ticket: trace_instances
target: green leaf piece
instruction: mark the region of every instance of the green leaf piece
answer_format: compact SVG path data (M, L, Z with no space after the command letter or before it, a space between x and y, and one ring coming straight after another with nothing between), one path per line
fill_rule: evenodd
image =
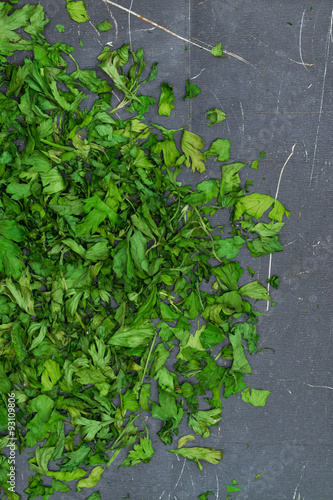
M208 126L212 126L217 124L220 123L226 119L226 115L221 109L215 108L213 108L207 111L207 117L210 121L212 123L207 123Z
M196 447L189 448L183 448L175 450L167 450L174 454L181 456L190 460L196 462L200 470L204 469L203 468L200 460L206 461L212 464L218 464L223 457L223 450L216 450L212 448Z
M67 3L66 7L71 19L76 22L81 23L88 21L89 21L89 19L84 2L81 0L74 0L76 1L69 0L65 0L67 1Z
M112 27L112 25L108 20L104 20L104 21L96 25L96 28L99 30L97 31L104 32L109 31Z
M170 116L171 109L175 109L173 102L175 99L174 92L172 86L166 83L162 83L161 86L161 93L159 101L159 106L158 111L159 115L168 116Z
M189 79L187 79L186 82L186 92L184 100L188 99L192 99L201 93L201 91L197 85L195 84L191 84Z
M65 31L65 26L60 24L58 24L57 23L56 28L59 33L64 33Z
M250 389L248 388L244 390L244 391L241 395L242 400L254 406L265 407L268 396L271 394L271 391L255 389Z
M220 41L218 44L211 49L211 52L214 57L226 57L223 53L222 45Z

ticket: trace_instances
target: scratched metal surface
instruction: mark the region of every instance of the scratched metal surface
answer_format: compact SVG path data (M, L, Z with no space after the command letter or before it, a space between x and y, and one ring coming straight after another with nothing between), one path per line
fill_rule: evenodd
M134 49L144 47L148 62L159 61L159 76L146 92L158 97L160 83L164 81L173 84L177 98L172 118L159 118L160 123L170 128L187 124L192 131L202 135L207 146L218 137L230 138L232 159L253 161L261 150L268 154L260 161L259 171L252 171L246 175L255 181L255 190L275 194L281 170L294 145L295 152L283 171L278 197L292 213L281 234L285 252L272 256L272 273L280 276L280 289L272 294L278 304L259 320L260 347L272 347L251 358L253 375L248 378L249 386L273 391L265 408L253 408L236 397L226 400L221 424L203 444L226 450L220 466L205 465L202 473L194 463L170 455L159 441L155 442L156 453L150 464L119 470L120 458L106 471L98 488L104 500L122 500L128 493L130 500L193 500L209 489L215 494L208 498L226 500L226 486L235 477L243 491L232 495L235 500L326 500L333 498L332 468L332 381L330 350L333 327L331 312L331 290L333 242L332 213L332 79L332 1L320 0L310 11L311 1L293 0L287 3L274 0L171 0L167 2L148 0L119 0L118 4L162 25L183 37L207 47L221 41L225 49L242 58L215 59L206 51L184 42L101 0L90 2L88 12L94 25L112 16L117 22L118 29L99 35L89 22L74 28L68 21L64 1L44 0L43 4L51 21L46 31L52 41L62 40L77 47L77 59L81 65L97 69L96 56L106 42L112 42L114 47L130 41ZM222 107L228 118L224 123L212 128L206 126L205 111L212 107ZM193 101L183 102L185 78L190 78L203 90ZM249 262L261 282L267 280L269 257ZM24 454L19 460L18 489L20 493L29 474L27 458ZM187 170L182 177L187 184L197 182L201 177ZM211 161L204 178L219 175L219 168ZM92 492L86 489L78 493L72 493L71 498L84 499ZM65 35L58 34L54 28L58 22L66 25ZM159 422L151 421L152 435L159 429ZM54 494L54 500L67 499L67 494ZM255 481L255 475L261 472L261 477ZM79 36L84 46L79 48Z

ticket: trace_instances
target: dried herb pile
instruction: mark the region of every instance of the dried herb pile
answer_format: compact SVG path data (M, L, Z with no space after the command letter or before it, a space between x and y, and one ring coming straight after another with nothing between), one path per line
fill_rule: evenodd
M169 83L162 84L160 101L140 94L140 86L156 78L157 63L147 71L142 48L133 53L127 44L113 51L107 46L97 58L107 77L100 79L94 71L77 67L71 74L67 68L74 49L64 43L49 44L42 33L48 21L41 5L27 5L15 11L9 3L0 3L0 280L0 449L5 449L9 441L7 404L8 394L15 394L17 409L15 435L20 451L36 446L29 468L35 472L26 488L30 500L41 494L46 499L55 491L69 491L68 481L77 480L76 491L97 485L106 467L122 452L122 467L149 461L154 454L152 440L140 415L143 410L162 422L158 436L171 452L195 461L201 469L203 460L216 465L223 456L222 450L187 444L196 437L206 438L221 419L222 399L241 392L243 401L262 407L270 392L246 388L245 375L252 374L248 356L257 351L257 316L252 300L270 300L266 288L256 280L239 287L243 269L235 257L244 246L255 257L282 250L278 234L289 214L282 204L266 194L249 193L249 183L242 188L239 174L246 163L228 163L230 142L226 139L215 139L207 151L200 136L185 129L171 130L145 120L144 115L155 103L160 114L171 115L175 93ZM206 160L214 157L214 177L195 186L183 185L176 178L187 167L204 173ZM8 461L4 452L0 459L0 484L10 500L19 498L7 485ZM230 217L230 227L211 227L209 217L224 209ZM212 127L226 119L222 110L212 109L206 114ZM181 421L186 421L191 433L175 441ZM18 51L24 51L25 60L20 66L7 59ZM150 383L158 383L158 402L150 400ZM90 109L85 108L84 100L90 92L97 97ZM199 92L186 82L186 97L192 98ZM52 487L43 485L43 475L53 478ZM119 103L113 96L112 89L123 96ZM176 146L176 136L181 137L181 148Z

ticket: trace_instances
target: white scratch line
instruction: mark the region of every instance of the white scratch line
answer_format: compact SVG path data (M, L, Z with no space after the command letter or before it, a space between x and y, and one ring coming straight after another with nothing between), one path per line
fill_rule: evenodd
M156 29L156 27L152 27L154 28L137 29L134 30L137 32L141 32L152 31Z
M216 492L216 500L220 499L219 498L219 482L217 474L216 475L216 489L217 487Z
M242 117L242 131L244 137L245 129L245 119L244 112L241 100L240 102L240 106Z
M302 478L304 473L304 471L309 462L308 462L303 466L299 480L299 482L296 487L294 492L293 499L291 500L296 500L296 495L299 487L301 483ZM299 497L300 499L300 494Z
M300 57L303 67L307 70L305 71L309 71L304 62L302 54L302 33L303 25L304 21L305 9L304 9L301 21L300 31L299 38L299 47Z
M160 25L122 6L110 0L104 0L108 3L120 9L149 23L158 28L163 30L168 33L178 38L179 39L191 44L211 53L210 49L194 42L179 35ZM224 54L228 55L257 69L254 65L240 56L231 52L224 50ZM207 43L209 47L213 47Z
M199 74L194 77L190 78L192 80L198 78L202 73L205 69L204 67L200 72Z
M184 460L183 466L178 479L174 487L174 488L178 488L177 487L182 477L184 470L186 461L186 457Z
M279 107L281 95L282 86L285 74L286 73L284 73L281 79L278 96L277 102L277 106L275 114L275 119L276 121L277 117L279 111ZM273 126L272 135L271 134L270 144L272 143L274 136L275 130L275 126Z
M100 40L100 36L101 36L99 31L98 30L90 20L89 19L89 24L93 27L96 32L98 36L97 40L100 45L102 46L102 44Z
M164 490L159 498L159 500L161 500L165 492L165 490Z
M310 387L315 388L323 388L333 390L333 387L327 386L316 385L306 384Z
M132 51L132 46L131 29L131 11L133 4L134 0L131 0L130 9L129 7L128 16L128 29L129 37L130 47Z
M302 138L302 142L304 147L306 157L305 162L309 161L308 160L308 154L304 140Z
M294 149L297 143L295 143L292 148L292 150L290 154L284 164L281 170L279 178L276 192L275 197L276 201L278 196L282 175L287 164L294 153ZM272 260L272 253L270 253L269 262L268 278L269 280L271 276ZM269 309L270 303L271 302L267 301L267 306L266 311L270 310ZM270 287L270 284L268 283L267 290L269 294Z
M312 181L316 157L319 134L320 129L322 112L326 81L327 72L329 55L330 47L330 42L332 29L333 19L333 8L332 10L329 30L326 43L326 50L325 65L323 77L323 81L321 99L318 119L318 123L315 142L312 166L310 177L310 185Z
M190 469L187 463L187 466L189 473L193 489L194 493L195 491L195 487L192 474Z
M114 21L116 33L115 34L115 40L117 40L118 36L118 25L117 21L108 5L107 4L106 0L103 0L104 3L107 9L112 20Z

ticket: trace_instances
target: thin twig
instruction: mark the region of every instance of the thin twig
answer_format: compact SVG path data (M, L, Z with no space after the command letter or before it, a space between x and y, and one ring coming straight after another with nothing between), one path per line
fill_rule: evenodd
M295 143L292 148L292 150L290 154L284 164L281 170L280 175L278 181L277 189L275 195L275 200L277 200L278 195L281 181L284 170L287 164L294 153L294 149L297 143ZM269 280L271 276L272 260L272 253L270 253L269 260L268 280ZM271 302L267 301L267 305L266 312L267 310L268 312L270 303ZM267 291L269 295L270 285L268 282Z
M156 27L163 30L181 40L191 44L211 53L210 49L203 46L181 36L158 24L140 15L133 11L114 2L110 0L105 0L107 3L119 8L120 9L151 24ZM257 69L254 65L243 58L231 52L224 50L225 54L237 59Z

